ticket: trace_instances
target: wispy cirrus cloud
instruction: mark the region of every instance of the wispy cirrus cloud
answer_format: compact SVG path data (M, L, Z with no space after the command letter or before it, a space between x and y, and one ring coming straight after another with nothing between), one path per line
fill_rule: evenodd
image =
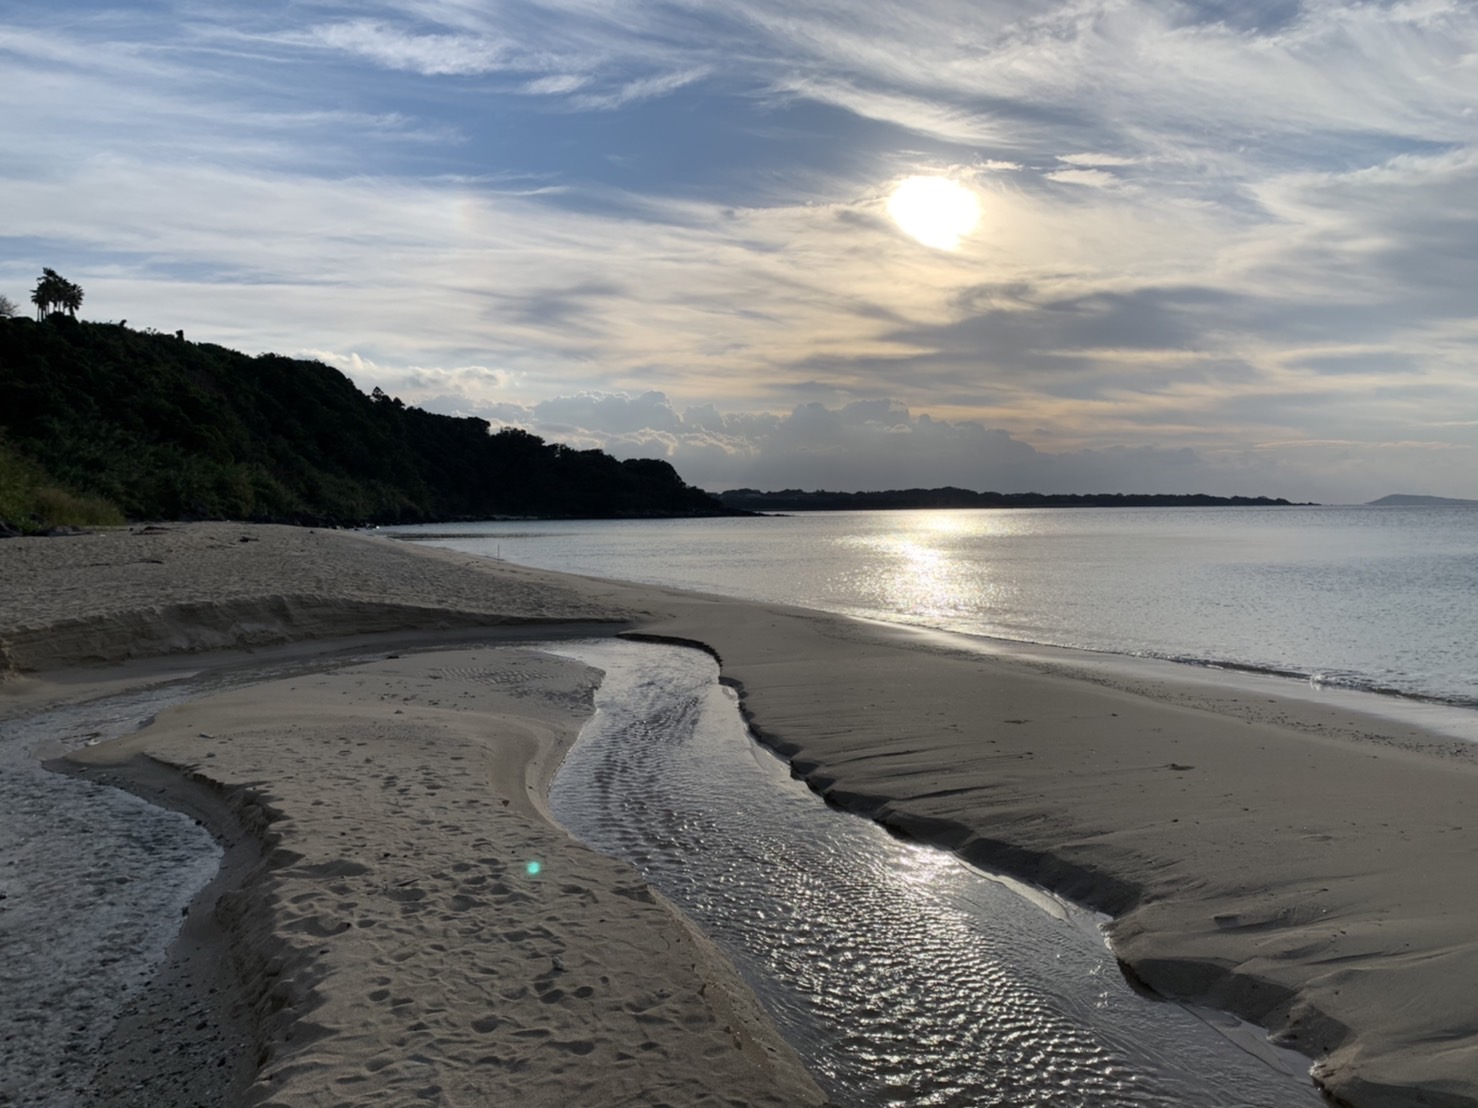
M606 93L583 93L571 99L572 107L584 110L615 110L650 99L668 95L704 78L711 71L706 67L696 67L674 72L662 73L626 82Z
M493 72L509 67L513 60L510 45L490 36L449 33L414 33L377 21L360 19L352 21L317 25L300 34L282 37L282 41L310 44L352 55L392 69L412 71L427 76L467 75Z

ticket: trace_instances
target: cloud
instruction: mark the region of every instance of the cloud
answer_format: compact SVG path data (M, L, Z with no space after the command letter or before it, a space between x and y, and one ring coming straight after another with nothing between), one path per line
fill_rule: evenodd
M379 22L363 19L315 26L296 40L313 42L327 48L364 58L391 69L411 71L430 76L482 74L504 68L509 61L507 45L486 36L455 34L417 34Z
M532 419L542 426L564 426L609 435L628 434L641 431L671 431L682 427L682 420L672 408L665 393L649 391L636 396L590 392L546 400L531 406Z
M605 81L603 91L590 91L601 69L611 69L613 76L626 66L607 57L588 54L577 37L563 50L551 50L530 42L483 32L427 33L369 18L316 25L303 32L278 33L271 38L280 43L318 47L362 59L392 70L409 71L427 77L474 76L506 72L523 73L557 70L522 82L516 90L527 95L564 97L569 108L586 111L611 111L673 93L704 78L711 71L705 64L668 69L635 78Z
M1203 449L1126 445L1050 451L1029 446L1002 430L990 430L969 422L953 423L917 416L905 424L849 423L847 434L837 435L836 416L805 420L804 450L816 451L818 429L831 428L820 441L830 444L829 463L817 476L835 476L829 487L898 487L897 474L908 474L918 486L953 485L1009 491L1084 491L1205 492L1215 495L1268 495L1346 503L1366 499L1365 490L1416 481L1426 487L1465 488L1464 468L1472 464L1473 450L1458 448L1439 464L1432 464L1432 444L1381 443L1376 457L1362 444L1328 444L1321 448L1270 443L1251 451L1239 446ZM757 477L795 471L800 459L783 455L749 469Z
M952 486L994 491L1192 493L1283 496L1291 499L1354 502L1375 498L1368 490L1423 487L1454 495L1464 487L1474 456L1473 447L1430 441L1286 440L1200 449L1128 445L1054 450L1032 445L1007 431L968 420L947 420L913 412L896 400L881 397L836 407L815 403L797 405L787 413L725 412L707 404L677 412L664 394L652 392L637 395L587 393L555 398L530 407L501 401L475 411L499 426L517 426L578 448L599 448L621 457L664 457L689 481L715 491L739 487L856 490Z
M705 77L709 72L708 68L700 66L673 72L659 74L627 82L605 94L582 94L571 99L571 105L579 109L611 111L654 98L668 95Z
M574 74L557 74L531 80L521 86L520 91L527 95L544 96L560 96L577 91L588 83L588 77Z
M1142 159L1110 154L1092 153L1058 155L1057 161L1070 165L1080 167L1128 166L1139 163Z
M845 79L796 76L775 81L772 92L784 98L803 98L839 107L870 119L888 123L956 145L1001 144L1009 142L1012 136L1009 126L978 111L892 90L861 87Z
M1478 9L1456 0L1398 4L1124 0L878 2L523 0L373 0L350 15L338 0L307 0L284 11L163 0L147 8L75 12L63 23L20 5L0 17L0 145L0 288L17 300L47 264L85 285L91 312L253 350L318 351L361 382L457 410L566 429L579 442L659 451L715 481L953 480L994 471L1070 489L1089 479L1205 481L1313 498L1388 491L1387 471L1464 495L1455 464L1478 445L1473 288L1478 285L1478 154L1471 107L1478 99ZM969 183L983 203L979 227L949 256L919 247L886 218L885 198L899 179L935 172Z
M1049 172L1045 175L1046 179L1061 183L1096 188L1109 189L1122 187L1125 183L1121 178L1112 173L1096 168L1071 168Z

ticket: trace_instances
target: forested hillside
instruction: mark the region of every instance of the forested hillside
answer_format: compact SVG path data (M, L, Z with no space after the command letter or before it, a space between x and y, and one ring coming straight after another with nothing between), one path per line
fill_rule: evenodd
M0 318L0 518L26 529L77 514L86 522L128 519L228 518L327 524L389 523L497 516L610 517L725 514L715 498L685 484L666 461L615 459L601 451L572 449L512 428L490 434L486 421L427 413L380 393L365 396L345 375L326 365L268 354L255 357L173 336L53 315L46 322Z

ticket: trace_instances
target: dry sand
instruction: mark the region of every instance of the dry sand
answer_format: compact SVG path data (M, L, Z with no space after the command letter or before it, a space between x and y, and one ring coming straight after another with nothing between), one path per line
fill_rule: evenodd
M13 586L0 611L0 639L11 667L21 670L362 631L581 621L702 644L718 656L756 730L832 801L1115 914L1114 950L1152 988L1235 1010L1316 1059L1320 1083L1355 1106L1478 1104L1478 1035L1471 995L1478 973L1473 815L1478 768L1447 739L1326 706L1166 682L1119 682L1009 657L985 656L951 640L813 613L543 573L352 535L202 524L151 536L118 534L0 543L0 575ZM224 914L266 1062L254 1094L284 1104L407 1102L420 1092L454 1103L494 1102L512 1093L536 1103L704 1103L702 1088L747 1103L808 1103L820 1099L716 956L635 882L630 870L573 846L543 818L541 787L581 718L584 671L507 647L449 656L417 655L199 702L171 713L127 744L90 755L116 762L147 753L202 778L269 849ZM143 675L127 668L9 679L0 715ZM536 848L579 877L521 880L517 860ZM394 958L421 949L411 968Z

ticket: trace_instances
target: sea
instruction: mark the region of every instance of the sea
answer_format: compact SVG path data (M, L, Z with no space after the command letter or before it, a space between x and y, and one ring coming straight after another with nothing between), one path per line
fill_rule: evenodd
M397 529L397 533L460 551L551 570L672 586L943 630L1000 642L1040 645L1275 677L1309 688L1354 690L1377 697L1478 713L1478 507L1287 507L1008 509L825 512L778 516L667 520L462 523Z

